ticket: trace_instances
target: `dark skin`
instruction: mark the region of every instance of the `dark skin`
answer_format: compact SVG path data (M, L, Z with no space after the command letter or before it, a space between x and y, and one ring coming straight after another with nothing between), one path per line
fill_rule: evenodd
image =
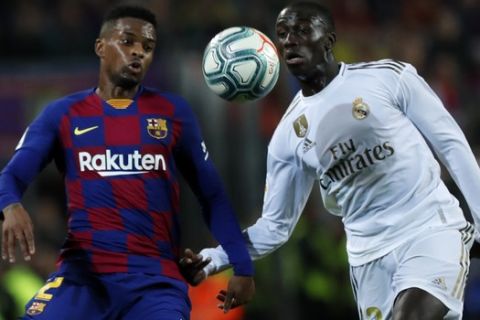
M476 241L475 241L470 251L470 257L473 258L480 258L480 243L479 243Z
M100 60L99 84L96 92L102 99L106 100L114 98L133 98L138 90L139 86L151 64L155 47L156 39L155 29L153 25L140 19L132 18L122 18L107 24L102 30L100 36L95 43L95 52Z
M336 39L335 33L329 29L328 24L316 11L308 7L298 7L292 6L284 9L277 18L276 29L278 40L278 48L290 71L297 79L305 96L309 96L320 92L338 73L338 65L332 53L332 49ZM427 292L417 288L409 288L399 293L395 301L393 309L393 320L416 319L431 320L442 319L449 309L439 300ZM473 248L475 252L479 251L477 242Z
M100 59L99 83L96 92L102 99L107 100L113 98L133 98L153 59L153 54L156 40L155 29L153 25L140 19L132 18L123 18L105 24L99 37L95 43L95 52ZM11 263L15 263L15 246L19 245L25 261L30 261L32 256L35 252L35 243L33 233L33 226L30 216L21 203L14 203L3 209L4 215L4 221L2 225L2 259L7 260Z
M292 74L299 81L303 96L311 96L323 90L337 75L339 71L339 67L332 50L336 40L336 34L329 26L325 18L313 7L292 5L282 10L279 15L276 22L277 47L281 56ZM393 320L410 320L414 319L431 320L443 319L444 315L448 312L448 308L439 300L427 292L417 288L409 288L399 293L395 301L393 309ZM197 283L206 278L204 270L193 268L191 280ZM201 263L202 257L194 254L190 258L191 264L184 263L185 269ZM475 242L471 251L471 257L480 257L480 244Z
M245 304L249 302L255 293L255 287L254 282L249 280L252 277L233 275L228 284L227 290L221 290L217 296L217 299L221 302L217 306L226 313L231 309L232 309ZM181 272L189 284L196 286L204 280L206 279L206 274L203 269L207 265L212 261L209 258L205 259L199 254L194 253L192 250L187 248L184 252L184 255L179 262Z
M303 9L297 9L294 7L287 7L280 12L276 23L277 47L281 56L286 64L290 72L296 77L305 96L311 96L321 91L335 78L339 71L338 65L332 52L336 39L335 31L327 29L326 24L320 16L311 10Z
M95 93L104 100L115 99L133 99L150 66L153 59L156 40L156 33L155 28L152 24L141 19L126 17L105 23L95 44L95 52L100 59L99 82ZM4 215L4 221L2 227L2 259L15 263L15 248L18 243L20 247L24 258L27 262L35 252L35 245L33 233L33 225L29 214L20 203L14 203L3 209ZM226 313L238 303L243 304L247 302L253 297L255 290L253 277L245 276L232 276L226 290L222 290L218 295L224 294L227 298L222 307ZM205 263L193 263L194 268L203 269ZM198 258L192 257L194 262L198 262ZM193 262L187 257L184 261ZM188 279L188 274L184 273Z

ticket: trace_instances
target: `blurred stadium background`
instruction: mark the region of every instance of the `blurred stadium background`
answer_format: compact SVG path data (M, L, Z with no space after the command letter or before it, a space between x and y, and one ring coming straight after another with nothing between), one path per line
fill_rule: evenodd
M258 102L240 105L225 102L212 94L204 84L200 68L203 49L213 35L225 28L236 25L249 25L262 31L274 39L274 23L279 10L290 2L282 0L160 0L142 1L129 1L148 6L155 11L159 24L157 57L146 79L147 84L179 93L188 99L199 118L209 150L223 178L243 227L253 223L260 214L264 183L266 146L274 128L297 88L283 65L280 80L272 93ZM423 0L419 1L347 0L324 0L325 4L332 8L337 26L338 41L336 51L338 59L347 62L374 60L387 57L399 59L412 63L431 85L464 130L476 154L480 158L480 13L478 0ZM118 0L3 0L0 13L0 167L5 166L26 126L51 99L96 85L98 61L92 49L103 13ZM218 287L224 286L228 274L220 275L192 291L194 302L192 320L241 319L356 319L357 315L350 288L342 227L339 220L325 213L318 193L315 189L292 239L277 252L256 263L257 293L254 300L245 308L227 316L216 310L215 294ZM31 263L0 264L0 319L13 319L26 301L54 268L56 255L65 235L64 195L62 182L54 167L50 165L27 191L24 204L34 218L37 246L37 253ZM198 204L189 190L185 189L182 205L183 244L196 250L216 244L203 224ZM480 319L480 263L473 261L465 299L465 319ZM458 195L467 214L468 210L451 179L445 175L451 191Z

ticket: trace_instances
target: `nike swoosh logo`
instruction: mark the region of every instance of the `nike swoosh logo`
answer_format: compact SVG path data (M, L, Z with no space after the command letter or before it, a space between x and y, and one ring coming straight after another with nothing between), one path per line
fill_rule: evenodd
M74 134L78 136L78 135L82 135L98 128L100 126L94 126L92 127L87 128L83 129L79 129L78 127L75 128L74 133Z

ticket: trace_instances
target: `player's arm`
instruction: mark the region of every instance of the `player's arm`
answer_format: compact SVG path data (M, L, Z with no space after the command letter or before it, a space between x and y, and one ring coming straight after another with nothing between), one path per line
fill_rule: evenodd
M204 143L201 137L199 127L193 114L184 101L177 101L177 106L182 114L178 116L182 119L182 133L174 152L176 163L182 174L197 197L201 206L203 215L208 227L217 241L224 247L233 266L234 275L229 282L223 307L226 312L232 307L246 303L252 298L254 293L253 271L253 264L247 251L245 243L233 209L223 187L220 177L210 159Z
M465 198L472 213L477 228L476 239L479 242L480 214L480 170L475 157L462 131L451 115L444 107L442 102L425 81L420 77L412 66L408 65L401 75L396 95L397 103L406 115L415 125L430 143L440 160L446 167Z
M47 107L40 115L26 130L19 142L13 156L0 175L0 217L3 221L2 228L2 259L8 259L11 263L15 262L15 244L19 244L25 260L30 260L30 256L35 253L35 247L33 233L33 226L29 215L20 202L23 194L30 183L33 179L43 168L50 161L56 134L54 128L51 124L52 119L50 112L50 108Z
M249 253L253 260L261 258L267 255L282 246L290 237L299 219L310 194L315 180L293 163L282 160L269 151L267 158L267 170L266 183L262 213L261 217L254 224L243 231ZM214 274L229 267L230 263L226 254L222 247L218 246L219 247L203 249L200 253L202 258L212 260L206 266L204 270L205 275Z

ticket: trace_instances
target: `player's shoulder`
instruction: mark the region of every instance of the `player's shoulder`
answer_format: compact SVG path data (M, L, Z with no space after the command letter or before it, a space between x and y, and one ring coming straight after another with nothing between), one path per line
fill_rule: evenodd
M53 115L60 115L68 112L69 108L86 99L90 96L94 94L94 89L90 88L82 91L75 92L53 100L45 107L44 112Z
M295 117L296 117L299 112L302 112L302 93L300 89L295 95L291 101L284 114L281 120L281 123L290 118Z
M303 121L305 109L302 103L302 95L300 90L293 98L290 103L284 114L276 127L274 132L270 141L270 148L274 145L279 144L284 147L286 142L294 130L290 130L295 127L294 123L298 121L299 125Z
M187 103L186 99L179 94L172 92L168 91L164 91L156 88L150 87L144 87L142 92L142 96L145 97L164 99L167 100L172 103L177 104L183 104Z
M392 59L379 59L381 60L362 62L350 63L346 64L346 72L355 74L362 73L375 75L383 77L399 77L406 69L411 68L410 64L406 62Z
M140 98L156 99L159 101L161 101L172 104L175 108L190 108L189 104L185 98L179 94L167 91L164 91L156 88L150 87L144 87L142 93L142 97Z
M94 90L95 89L92 88L88 89L72 93L56 99L51 102L50 105L54 105L58 107L64 106L68 106L76 103L80 101L84 100L89 96L94 94Z
M138 99L144 99L152 104L151 108L159 107L168 109L170 114L177 118L193 117L193 113L192 109L188 101L184 97L179 94L150 87L144 87L141 95Z

